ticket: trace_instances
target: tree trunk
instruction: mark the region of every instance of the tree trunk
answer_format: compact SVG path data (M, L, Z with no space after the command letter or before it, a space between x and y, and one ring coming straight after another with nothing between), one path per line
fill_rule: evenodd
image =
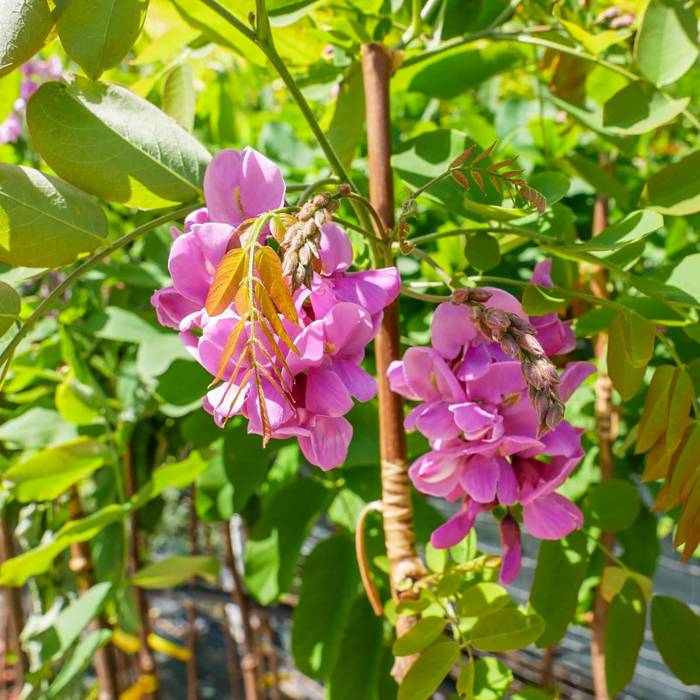
M393 304L385 309L383 319L375 341L376 368L378 380L379 420L383 524L390 569L392 595L395 600L414 596L413 591L400 591L402 582L418 580L425 571L416 551L410 483L407 471L407 455L402 398L391 391L387 376L390 363L400 358L399 321L399 303L397 299ZM394 206L393 177L390 163L391 147L389 86L392 69L392 59L389 50L379 42L362 45L362 58L366 112L369 165L370 200L380 217L385 228L390 231L394 224ZM392 674L399 682L413 663L415 657L401 657L396 660ZM416 617L399 616L397 622L397 635L403 635L416 624ZM393 263L389 241L381 245L384 258L381 262L387 266Z

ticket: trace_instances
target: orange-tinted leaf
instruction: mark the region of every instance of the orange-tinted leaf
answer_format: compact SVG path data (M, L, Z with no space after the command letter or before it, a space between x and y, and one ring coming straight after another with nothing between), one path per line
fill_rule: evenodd
M496 163L490 164L487 169L494 172L502 168L510 165L517 160L518 156L517 155L512 157Z
M237 323L227 341L222 353L221 358L213 384L217 383L222 379L228 364L235 351L242 331L245 326L245 319L240 319Z
M463 187L468 190L470 189L470 185L468 180L465 175L461 172L453 169L450 173L453 179L457 182Z
M271 438L272 429L266 405L264 393L258 370L255 374L255 381L259 407L261 420L261 424L263 432L263 446L266 446Z
M258 297L261 305L264 318L269 321L275 332L292 351L298 355L299 353L293 342L286 331L275 307L266 289L260 284L258 284Z
M482 176L478 170L472 170L471 173L472 176L477 185L482 192L485 192L484 182Z
M292 373L287 364L286 360L272 331L264 319L259 324L269 341L277 358L280 362L285 370L291 375Z
M247 317L249 314L251 309L249 295L249 291L247 286L241 286L235 296L235 303L234 303L236 310L241 317Z
M649 386L640 422L636 447L636 453L644 452L653 447L666 430L668 416L670 396L676 373L676 368L669 365L661 365L655 371Z
M466 162L472 154L476 144L473 144L468 148L459 156L452 161L449 166L449 169L457 168Z
M674 539L674 546L676 547L683 543L687 543L682 558L687 560L692 554L692 548L688 546L688 541L695 539L700 528L700 478L696 478L691 494L681 514Z
M666 476L670 468L673 456L673 451L667 451L664 441L659 441L648 453L646 458L644 471L642 477L642 481L646 482L660 479Z
M700 424L694 422L688 429L676 456L673 474L670 480L669 503L670 507L674 507L687 500L689 496L695 479L700 471Z
M671 450L675 449L680 441L689 423L689 414L692 402L693 390L692 382L689 375L683 368L677 370L675 382L672 391L672 399L670 403L666 433L666 449Z
M262 282L266 290L278 311L286 318L294 323L298 323L298 317L291 293L282 273L282 264L277 254L269 246L262 246L257 252L255 258L256 266Z
M227 252L217 267L205 304L207 312L211 317L223 312L234 300L239 289L246 265L247 255L245 249L237 248Z
M477 164L489 156L495 147L497 142L495 140L490 146L479 154L474 160L472 166Z

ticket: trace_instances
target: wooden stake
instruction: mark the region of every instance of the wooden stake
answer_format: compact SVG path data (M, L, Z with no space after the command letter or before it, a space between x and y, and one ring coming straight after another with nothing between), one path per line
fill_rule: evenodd
M397 300L385 309L383 319L375 341L375 351L378 387L383 524L390 569L392 594L395 600L415 596L411 590L399 592L400 584L417 580L425 571L416 553L411 490L407 470L407 452L402 398L391 391L387 376L389 363L400 358L399 304ZM391 168L390 81L392 70L392 58L388 49L379 42L362 45L362 59L366 113L369 166L370 200L386 229L390 230L394 224L393 176ZM399 682L414 662L416 657L398 657L391 675ZM416 617L398 616L397 633L403 635L417 623ZM389 239L381 244L384 256L382 264L393 265Z
M241 661L241 667L243 674L245 696L246 700L258 700L260 696L258 686L258 676L259 662L255 637L251 622L250 611L243 589L242 579L236 562L229 522L224 522L221 527L223 537L225 558L234 583L231 593L233 603L239 608L242 620L244 637L244 655Z

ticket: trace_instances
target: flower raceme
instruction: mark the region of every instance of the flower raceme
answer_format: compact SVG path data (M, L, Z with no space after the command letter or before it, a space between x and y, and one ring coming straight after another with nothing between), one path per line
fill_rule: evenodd
M176 229L168 263L173 286L156 291L151 299L161 324L179 331L181 340L199 363L213 375L215 385L205 395L203 405L221 427L233 414L247 417L249 431L269 439L295 437L308 461L326 470L344 462L353 428L345 416L355 401L368 401L376 395L376 380L361 367L366 347L376 333L385 307L397 297L401 280L395 268L349 273L353 260L353 248L345 231L331 220L336 202L327 195L318 195L295 214L278 214L285 201L285 183L277 166L256 151L247 147L241 151L224 150L215 157L206 172L204 184L206 206L187 217L183 233ZM282 260L268 243L273 236L284 253Z
M571 330L555 316L529 319L516 299L502 290L484 288L456 291L451 302L438 305L431 325L432 347L408 348L402 360L392 363L388 376L393 390L418 404L406 417L406 428L422 432L428 439L432 449L410 467L409 474L418 491L460 504L454 515L431 535L435 547L451 547L463 539L473 526L479 513L502 507L507 511L500 524L504 556L499 578L505 583L513 582L520 570L520 527L517 516L521 509L524 526L531 535L543 539L559 539L582 525L582 516L577 507L556 491L583 457L579 431L563 420L562 404L594 369L590 363L572 362L559 376L546 355L571 351ZM537 267L534 277L540 284L550 284L548 260Z

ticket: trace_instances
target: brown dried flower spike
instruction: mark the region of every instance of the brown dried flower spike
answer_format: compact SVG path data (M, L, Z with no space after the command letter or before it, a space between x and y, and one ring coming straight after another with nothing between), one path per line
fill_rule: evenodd
M465 304L469 306L471 319L480 333L490 340L498 342L505 353L521 363L523 375L528 388L528 392L539 420L539 434L552 430L560 423L564 416L564 406L559 396L558 387L560 380L557 370L544 351L536 336L536 330L531 324L518 316L498 308L487 307L483 304L492 296L482 288L454 290L451 301L456 304Z

